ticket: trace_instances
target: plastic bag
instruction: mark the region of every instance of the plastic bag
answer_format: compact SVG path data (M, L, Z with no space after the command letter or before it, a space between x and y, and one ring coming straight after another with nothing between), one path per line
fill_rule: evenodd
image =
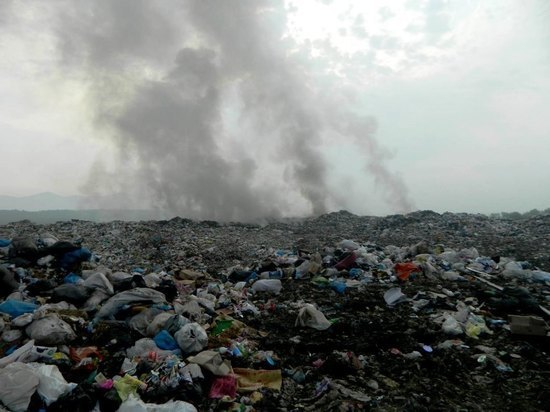
M187 359L189 362L197 364L217 376L223 376L228 375L231 371L231 369L227 362L224 361L218 351L207 350L200 353Z
M100 289L109 294L112 295L114 294L114 289L111 283L103 273L94 273L85 279L83 285L90 288L96 289Z
M411 262L403 262L401 263L396 263L394 267L394 269L398 278L403 281L407 280L409 278L411 274L416 272L420 272L420 271L419 267L415 264Z
M34 257L38 251L37 246L35 241L32 237L28 236L17 237L12 239L12 244L16 252L16 256Z
M331 324L326 318L322 312L317 309L311 304L307 304L302 308L300 310L298 316L295 323L295 326L307 326L319 330L325 330L329 328Z
M159 275L155 273L151 273L144 276L143 277L144 280L147 287L152 288L158 287L161 283L161 279Z
M55 256L51 255L47 255L37 260L37 265L42 266L47 266L55 260Z
M407 300L408 300L405 294L402 293L401 288L391 288L384 293L384 299L386 303L388 306L392 306L403 302Z
M195 320L201 317L203 310L197 301L192 299L183 305L177 306L175 307L176 313L182 315L191 320Z
M121 400L124 401L128 399L132 395L136 395L138 389L144 389L148 386L145 383L134 377L127 374L121 378L115 381L113 386L114 386Z
M92 311L97 309L101 303L105 301L110 298L111 295L107 293L102 289L96 289L93 293L88 299L82 308L83 310L88 311Z
M102 307L96 316L97 319L100 319L114 316L122 307L128 304L148 302L157 303L162 303L166 301L166 298L164 294L155 290L147 288L137 288L122 292L110 298Z
M22 331L17 329L14 329L10 330L5 330L2 332L1 339L5 342L9 342L7 343L13 342L20 339L23 335Z
M52 234L48 232L47 232L40 234L39 241L40 242L41 242L43 246L47 247L51 247L52 246L60 240L57 237Z
M226 396L232 399L236 397L237 387L237 383L235 375L219 376L213 380L209 394L209 398L214 399L220 399Z
M344 249L355 250L360 248L360 245L353 241L354 240L349 240L347 239L341 241L338 246L342 249Z
M164 325L165 330L167 330L170 334L174 335L180 329L186 324L191 322L186 318L180 315L172 315L166 322Z
M39 384L37 390L41 397L48 406L55 401L61 396L70 392L78 385L75 383L67 383L67 382L56 365L47 365L39 363L31 363L27 365L34 369L39 378Z
M145 358L152 356L156 358L161 357L172 355L172 352L163 350L158 347L153 339L147 338L142 338L135 342L134 346L127 349L126 352L128 358L132 358L136 357Z
M338 280L334 280L329 282L329 285L331 289L340 294L343 294L345 291L347 287L346 283L342 281Z
M458 335L463 333L462 327L461 326L455 318L451 315L447 314L444 323L442 324L442 328L443 332L449 334L454 335Z
M82 305L91 295L93 291L85 286L78 284L70 283L66 283L56 287L53 291L52 301L56 302L65 301L69 303L74 304L78 306Z
M483 317L474 314L470 314L466 323L465 328L466 335L472 338L477 339L480 334L485 333L490 334L494 334L487 326Z
M165 312L161 312L155 316L153 320L147 327L146 333L148 337L149 336L152 337L158 334L164 327L168 319L172 318L172 314Z
M0 304L0 312L8 314L14 318L15 318L26 313L31 313L35 311L38 307L36 304L14 300L7 300Z
M60 261L60 266L65 269L69 270L76 265L82 262L89 261L92 256L91 252L86 248L78 248L78 249L65 253L62 257Z
M351 253L340 260L334 267L334 268L338 270L342 270L350 268L355 262L357 258L357 256L355 253Z
M33 339L39 344L50 345L66 344L76 338L76 335L71 326L55 315L50 315L43 318L36 320L27 327L26 330L27 335Z
M23 412L27 410L32 396L40 383L38 375L32 368L26 364L19 362L14 362L0 370L0 401L12 411L19 412Z
M0 295L3 296L9 295L8 294L13 291L18 290L19 284L16 279L15 274L5 267L0 265Z
M0 359L0 369L12 363L19 361L26 361L29 357L33 349L34 345L34 340L30 340L30 341L10 354Z
M161 330L153 339L155 343L160 349L167 350L175 350L179 348L178 344L174 338L170 335L170 333L165 330Z
M262 279L255 282L252 286L252 290L255 292L267 292L275 294L279 294L282 288L282 282L278 279Z
M128 273L119 271L119 272L112 273L108 275L109 280L113 283L118 283L128 279L132 279L132 275Z
M148 335L147 334L147 328L148 326L158 314L163 313L161 309L155 308L147 308L131 318L128 322L130 328L138 332L144 336Z
M64 283L75 284L81 284L83 283L83 279L79 276L72 272L67 275L63 278Z
M131 396L119 406L118 412L197 412L197 409L192 404L182 401L170 401L163 404L156 404L146 403L134 396Z
M103 360L103 356L95 345L87 347L70 348L70 359L76 363L73 367L75 369L95 370L100 362Z
M542 283L549 282L550 282L550 273L548 272L543 271L539 270L535 270L533 271L532 272L532 279L536 282Z
M200 351L205 348L208 344L208 337L206 331L197 323L190 323L185 325L175 334L175 338L179 346L185 354L195 353Z

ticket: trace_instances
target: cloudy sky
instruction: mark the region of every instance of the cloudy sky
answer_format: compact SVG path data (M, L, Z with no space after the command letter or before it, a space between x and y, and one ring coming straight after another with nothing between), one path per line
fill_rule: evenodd
M420 209L461 212L525 211L550 207L550 25L550 3L544 0L474 0L332 1L309 0L267 1L254 0L228 1L197 0L152 2L143 0L98 1L56 0L48 1L0 1L0 132L2 176L0 194L21 196L46 191L67 195L85 195L99 207L155 207L168 213L193 217L248 220L266 216L299 215L346 209L358 214L383 215Z

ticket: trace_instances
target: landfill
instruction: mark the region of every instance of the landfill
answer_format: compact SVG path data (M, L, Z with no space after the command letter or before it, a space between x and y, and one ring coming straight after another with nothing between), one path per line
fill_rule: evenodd
M261 224L225 223L178 218L160 221L94 223L75 219L42 226L25 220L0 226L0 410L21 411L355 411L499 411L520 408L524 411L550 411L550 214L516 221L478 215L424 212L382 217L362 217L343 211L312 218L278 220Z

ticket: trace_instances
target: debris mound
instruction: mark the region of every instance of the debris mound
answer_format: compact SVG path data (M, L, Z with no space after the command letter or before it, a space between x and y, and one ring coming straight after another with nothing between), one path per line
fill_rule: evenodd
M0 403L9 411L228 411L495 410L550 410L549 357L550 280L549 221L545 216L516 221L461 214L439 214L427 211L381 218L356 216L344 211L314 218L277 221L262 225L194 221L177 218L167 221L93 223L75 220L40 226L27 221L0 226Z

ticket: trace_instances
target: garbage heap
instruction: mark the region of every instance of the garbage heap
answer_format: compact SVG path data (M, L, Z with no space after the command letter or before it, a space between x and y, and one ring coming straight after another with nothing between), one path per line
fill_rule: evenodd
M428 239L405 246L385 245L323 224L316 229L320 235L313 242L301 237L305 226L273 224L266 226L176 220L171 221L103 224L75 221L43 226L22 222L0 227L0 402L7 411L186 411L441 410L550 410L550 394L547 320L550 316L550 273L526 261L518 261L512 256L484 256L474 247L450 247ZM316 232L307 221L308 237Z

